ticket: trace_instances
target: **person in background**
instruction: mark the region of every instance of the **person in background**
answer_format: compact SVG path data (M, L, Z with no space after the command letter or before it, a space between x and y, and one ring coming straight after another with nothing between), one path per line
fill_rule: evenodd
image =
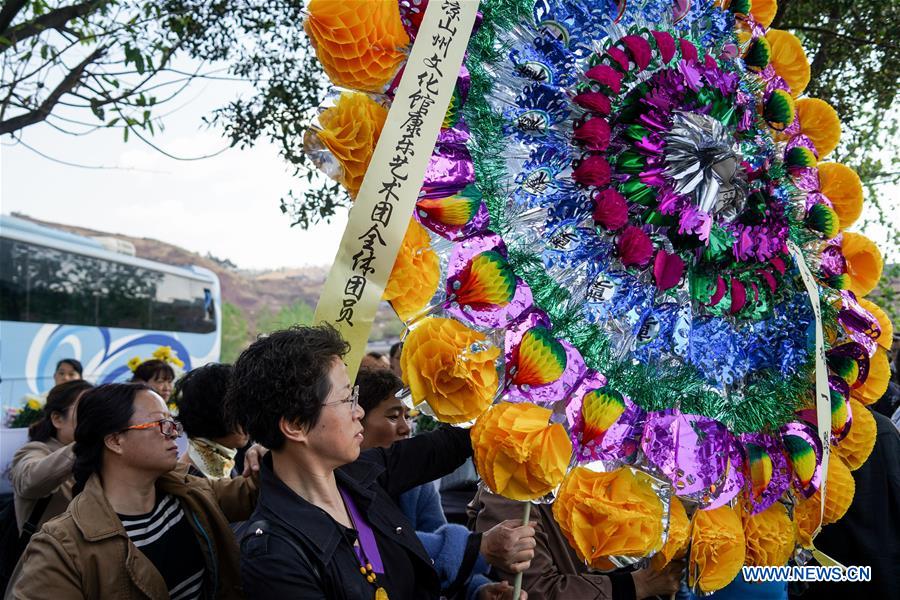
M889 419L877 411L872 410L876 425L876 437L873 450L866 462L852 473L855 484L855 492L849 508L841 519L824 527L815 539L816 548L845 566L871 566L871 581L812 582L800 598L816 600L823 599L867 598L871 599L896 598L900 581L900 433ZM796 597L792 588L792 597Z
M83 368L81 362L72 358L64 358L57 363L53 376L54 382L54 386L70 381L83 379Z
M29 441L16 452L10 464L10 474L14 495L16 519L20 532L27 519L35 531L46 521L64 512L72 497L72 469L74 462L73 446L76 421L76 408L79 398L93 386L86 381L75 379L57 385L49 392L41 419L31 425L28 432Z
M188 450L181 459L189 465L189 475L213 478L232 477L237 451L247 445L249 438L239 427L233 429L224 413L224 398L232 370L231 365L211 363L188 372L176 382L172 397L178 410L177 421L181 423L188 438Z
M170 364L162 360L156 359L151 359L140 363L134 370L131 382L138 383L144 383L157 393L168 404L171 395L173 391L173 384L175 377L174 371Z
M534 529L528 526L522 527L520 521L506 521L481 534L473 533L461 525L448 524L442 509L436 482L430 482L411 489L400 496L398 504L415 529L416 533L428 552L441 579L442 592L450 598L459 592L467 598L476 598L483 585L487 591L505 588L503 584L494 583L485 576L490 564L510 573L524 568L533 556L534 540ZM359 403L365 412L362 422L364 429L363 450L371 448L387 448L396 442L407 439L411 432L407 409L395 395L403 386L402 381L389 370L370 371L359 371L356 382L359 389Z
M648 567L632 572L615 572L607 574L592 572L576 555L554 519L551 504L535 504L531 511L531 519L536 531L535 557L523 576L523 588L532 600L632 600L660 596L668 598L678 590L684 565L684 561L672 561L660 572ZM482 488L470 505L470 514L475 520L475 531L485 531L506 520L518 517L522 511L522 503L493 494ZM498 578L512 580L514 574L496 569L491 573Z
M261 462L259 503L241 540L241 577L247 599L302 598L306 600L437 599L440 593L439 579L428 554L395 501L402 493L451 471L473 453L467 430L445 428L382 448L373 448L360 454L363 411L358 404L358 389L352 386L342 359L350 348L333 327L325 325L277 331L252 343L237 359L226 399L230 414L256 441L271 449ZM507 585L495 594L482 594L482 600L511 596L511 588Z
M74 497L66 512L45 524L31 540L17 566L6 597L19 600L55 598L114 598L118 600L145 598L242 598L238 573L238 552L229 522L247 519L256 502L256 486L248 477L215 480L188 476L186 465L178 465L176 439L181 433L181 425L173 420L163 399L145 384L106 384L90 390L79 400L75 433Z
M400 358L403 346L402 342L397 342L391 346L389 352L390 370L398 377L402 377L402 372L400 364Z
M366 354L363 358L360 364L360 369L390 369L390 364L388 358L382 353L373 351Z

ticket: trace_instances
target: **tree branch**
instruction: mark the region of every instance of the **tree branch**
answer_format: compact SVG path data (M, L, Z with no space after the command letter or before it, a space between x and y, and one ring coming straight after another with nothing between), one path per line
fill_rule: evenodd
M107 47L99 47L70 71L67 75L47 97L38 108L28 113L0 122L0 135L13 132L23 128L45 120L61 97L76 87L81 80L83 74L87 67L107 51Z
M4 40L0 41L0 50L4 51L13 47L19 42L39 34L48 29L61 29L71 20L88 15L112 0L89 0L82 3L63 7L42 15L35 19L15 26L4 31Z
M5 33L15 16L23 9L27 2L27 0L6 0L0 12L0 34Z
M812 33L816 33L849 41L859 45L873 45L900 51L900 46L894 45L881 40L876 40L861 38L841 33L828 29L819 27L800 25L784 24L782 29L792 29Z

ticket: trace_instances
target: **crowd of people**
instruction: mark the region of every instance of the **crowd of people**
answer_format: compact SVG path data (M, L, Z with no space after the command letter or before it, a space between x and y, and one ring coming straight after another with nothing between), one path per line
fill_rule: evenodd
M415 435L409 408L400 400L399 343L388 355L368 354L354 383L342 361L349 347L333 327L293 327L257 339L232 365L207 364L177 378L168 362L153 359L136 366L132 382L94 385L83 380L80 362L68 359L59 362L41 419L29 428L29 441L16 453L10 469L21 556L10 574L5 598L229 598L412 599L445 597L485 600L512 598L515 574L524 574L520 599L624 599L684 596L684 561L673 561L660 572L648 567L601 573L587 568L564 539L549 505L536 505L530 524L521 523L521 504L479 489L469 506L469 527L448 521L442 508L439 481L470 460L472 448L467 429L446 427ZM879 424L877 473L859 471L878 494L886 519L897 519L898 434L885 417ZM787 598L786 585L775 588L760 586L730 597ZM861 540L855 556L841 558L853 565L879 562L865 553L881 551ZM897 565L888 560L873 576L897 577ZM856 536L865 531L866 510L860 508ZM888 558L896 555L896 538L886 540ZM188 447L180 456L176 440L185 433ZM872 495L856 493L861 503Z

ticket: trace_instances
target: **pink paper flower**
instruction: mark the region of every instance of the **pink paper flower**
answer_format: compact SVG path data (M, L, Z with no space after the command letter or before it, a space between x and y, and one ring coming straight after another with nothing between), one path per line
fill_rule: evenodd
M586 77L607 86L617 95L621 90L622 74L609 65L599 64L588 70L585 74Z
M601 156L594 155L584 159L573 172L573 177L577 182L587 186L594 186L601 187L607 185L610 181L611 170L607 161Z
M685 263L678 254L669 254L663 250L659 250L656 255L654 262L653 273L657 288L664 291L676 286L680 282L685 269Z
M674 38L668 32L660 31L653 31L652 34L657 44L663 62L668 63L674 55L676 50Z
M625 228L618 238L617 242L617 246L619 258L623 265L628 266L644 266L649 262L653 255L653 245L648 235L641 228L634 226L630 226Z
M643 37L636 35L627 35L620 40L626 47L636 65L641 72L649 65L651 58L651 48L649 42Z
M574 139L583 144L586 149L597 152L601 152L607 149L610 139L610 127L605 119L598 117L594 117L589 119L576 128L573 135Z
M574 96L573 102L585 109L604 116L609 115L611 110L611 102L607 96L599 92L585 92Z
M627 54L621 49L614 46L606 50L606 54L620 66L623 72L629 70L629 59Z
M628 207L627 202L623 196L617 191L611 188L607 188L598 193L595 197L594 202L593 218L596 223L608 230L613 231L621 228L627 223L628 217Z

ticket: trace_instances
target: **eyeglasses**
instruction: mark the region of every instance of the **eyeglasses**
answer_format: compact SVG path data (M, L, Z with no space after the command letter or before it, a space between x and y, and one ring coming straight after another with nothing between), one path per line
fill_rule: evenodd
M323 403L323 406L349 404L351 412L355 410L358 405L359 397L359 385L353 387L350 396L345 399L329 402Z
M172 419L161 419L154 421L148 422L127 427L120 431L135 430L144 430L158 427L162 435L168 438L177 438L181 436L183 432L183 428L182 424Z

